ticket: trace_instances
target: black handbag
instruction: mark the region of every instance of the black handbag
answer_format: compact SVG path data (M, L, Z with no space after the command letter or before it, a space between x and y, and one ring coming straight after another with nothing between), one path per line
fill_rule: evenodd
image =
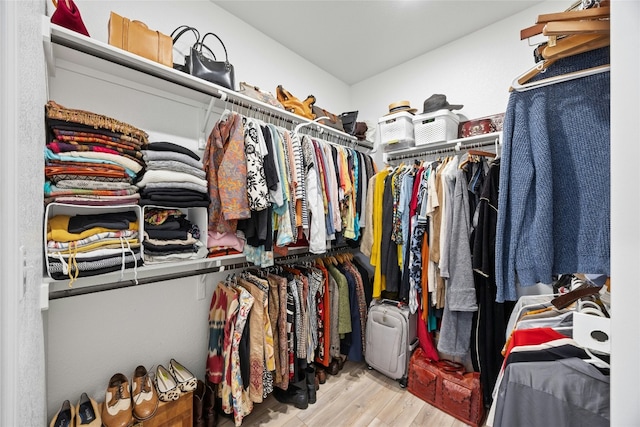
M195 38L194 44L199 43L200 39L200 35L199 31L195 28L187 25L182 25L173 30L170 36L172 39L173 46L175 50L176 43L183 34L190 31L194 34ZM180 71L190 74L188 66L184 60L183 63L173 63L173 68Z
M191 47L191 51L189 56L185 58L185 64L188 64L190 74L194 76L229 89L235 90L235 78L234 67L228 60L228 55L226 47L220 38L216 34L209 32L204 35L200 41ZM211 35L218 39L224 50L225 54L225 61L217 61L215 57L212 59L203 54L203 48L206 48L210 53L211 51L204 43L207 36Z
M358 111L351 111L349 112L344 112L339 116L342 122L343 127L345 132L351 135L355 135L355 126L358 114Z
M210 32L205 34L201 39L199 31L195 28L186 25L182 25L174 30L171 35L174 45L179 38L185 33L190 31L196 36L196 41L190 48L190 52L185 58L184 64L180 64L174 63L174 68L183 72L229 89L235 90L235 78L234 67L228 60L228 55L226 47L220 38L215 34ZM224 50L225 54L225 61L217 61L216 57L212 50L205 43L205 38L210 35L218 39ZM209 56L205 55L204 50L208 52Z

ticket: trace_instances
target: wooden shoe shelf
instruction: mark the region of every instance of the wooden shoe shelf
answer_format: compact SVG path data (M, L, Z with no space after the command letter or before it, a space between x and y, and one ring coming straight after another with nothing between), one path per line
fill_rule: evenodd
M193 392L187 393L183 393L177 401L167 402L160 402L157 411L154 416L147 420L136 422L133 427L193 427ZM101 412L103 403L99 403L99 408Z

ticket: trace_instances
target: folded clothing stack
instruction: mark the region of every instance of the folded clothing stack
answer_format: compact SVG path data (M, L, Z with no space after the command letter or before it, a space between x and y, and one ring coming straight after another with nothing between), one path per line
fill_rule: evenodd
M207 248L200 239L201 231L197 225L191 222L181 210L177 209L153 208L145 208L144 219L144 258L146 263L155 263L203 258L207 255Z
M208 207L209 203L208 189L203 165L199 157L189 149L170 142L154 142L145 146L142 152L145 165L144 173L136 184L140 190L141 196L140 205L147 205L183 208L188 207Z
M48 136L45 151L45 178L44 192L46 204L53 202L83 205L119 205L136 204L140 197L137 186L132 185L144 166L141 149L148 142L148 135L143 131L113 118L86 111L66 108L50 100L46 105L45 112Z
M136 268L143 264L140 247L137 215L135 211L118 212L72 216L66 215L55 215L47 220L47 258L49 274L54 279L59 280L70 279L71 283L77 278L96 275L131 268Z

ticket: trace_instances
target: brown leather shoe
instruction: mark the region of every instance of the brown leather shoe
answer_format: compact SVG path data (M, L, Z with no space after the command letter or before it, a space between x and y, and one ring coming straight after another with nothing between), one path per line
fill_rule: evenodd
M321 366L317 366L316 369L316 376L318 379L319 384L324 384L326 381L326 373L325 369L320 367Z
M146 420L152 417L155 413L158 407L159 401L156 390L146 369L144 366L140 365L135 369L132 381L132 390L133 416L138 420Z
M132 405L129 384L126 376L118 372L112 376L109 382L102 411L102 422L105 427L128 427L133 425Z
M327 368L326 372L331 375L337 375L339 371L338 363L338 359L337 358L333 358L329 364L329 366Z

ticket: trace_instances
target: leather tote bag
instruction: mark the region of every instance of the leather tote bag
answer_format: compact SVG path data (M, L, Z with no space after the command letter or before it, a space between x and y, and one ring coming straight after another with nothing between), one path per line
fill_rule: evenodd
M108 27L108 43L111 45L146 58L169 67L173 67L173 45L171 37L158 31L152 30L143 22L126 18L111 11Z

